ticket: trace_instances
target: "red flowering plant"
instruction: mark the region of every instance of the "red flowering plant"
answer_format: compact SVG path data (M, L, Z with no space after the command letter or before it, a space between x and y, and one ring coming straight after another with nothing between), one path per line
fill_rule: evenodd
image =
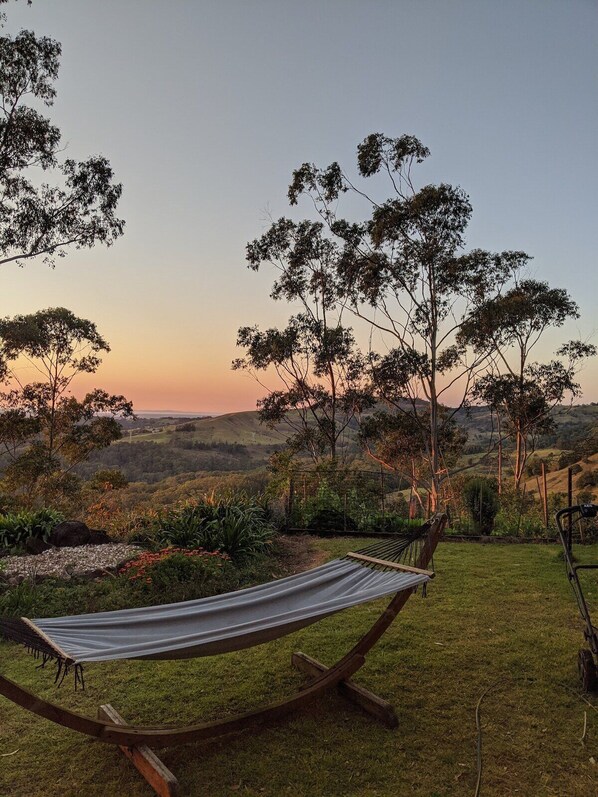
M233 569L228 555L217 551L207 551L201 548L189 549L174 547L168 547L155 552L146 551L120 568L119 573L131 583L141 588L159 592L166 590L165 595L174 600L213 594L228 588Z

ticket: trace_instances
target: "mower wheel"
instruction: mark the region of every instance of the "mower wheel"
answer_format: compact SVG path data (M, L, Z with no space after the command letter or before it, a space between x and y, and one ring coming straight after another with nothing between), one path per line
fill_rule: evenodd
M585 648L579 649L578 658L578 668L584 691L587 692L591 692L596 689L597 677L596 668L593 657L592 652Z

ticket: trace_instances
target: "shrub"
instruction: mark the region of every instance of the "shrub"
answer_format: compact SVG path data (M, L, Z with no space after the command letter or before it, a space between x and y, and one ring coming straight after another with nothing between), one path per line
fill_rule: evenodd
M116 468L113 469L107 468L98 470L88 482L88 486L93 490L102 491L121 489L128 485L128 481L122 471Z
M492 532L494 521L500 509L500 504L496 482L491 479L479 477L471 479L465 483L463 490L463 500L466 507L469 511L475 527L479 533L488 534Z
M47 541L54 527L65 518L60 512L50 509L41 509L36 511L25 511L0 515L0 547L7 548L23 545L26 539L31 536Z
M308 522L308 528L311 530L324 533L338 532L343 530L354 531L358 528L357 523L350 516L346 516L339 510L332 508L323 508L314 513L314 514Z
M507 536L530 537L545 536L546 534L541 503L535 499L533 494L522 490L517 491L511 487L504 487L500 499L500 510L496 517L494 525L494 533ZM555 493L557 503L553 503L553 496L549 493L549 518L559 506L558 501L563 497Z
M401 534L413 529L418 528L423 524L423 519L410 519L403 515L392 512L383 514L381 513L373 513L365 517L360 528L364 531L378 533L392 533Z
M160 544L224 552L234 559L239 560L263 552L271 541L275 530L266 508L252 499L246 497L222 499L211 497L198 502L187 504L158 517L155 523L156 538Z
M575 463L577 463L581 457L580 453L576 451L562 451L559 456L557 465L559 470L569 466L574 466L575 468Z
M593 492L590 490L581 490L576 495L575 499L578 504L588 504L593 502Z
M196 425L190 421L186 423L180 424L175 427L175 432L192 432L196 431Z
M170 601L201 597L226 591L230 579L228 569L231 565L229 557L225 554L198 549L190 550L179 548L167 548L154 553L146 552L125 564L119 571L130 583L143 590L157 592Z
M587 470L581 473L577 481L577 485L579 488L590 487L594 487L598 485L598 470Z

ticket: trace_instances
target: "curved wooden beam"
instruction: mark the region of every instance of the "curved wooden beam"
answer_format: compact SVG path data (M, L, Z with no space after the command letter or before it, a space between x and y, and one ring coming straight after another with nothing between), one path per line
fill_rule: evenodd
M342 666L329 670L321 677L312 682L308 688L287 699L272 704L264 708L244 713L229 719L197 724L179 728L170 728L166 726L136 726L118 725L90 718L42 699L7 678L0 676L0 693L19 706L60 725L98 739L103 742L131 747L144 744L159 747L183 744L235 732L259 722L277 718L307 703L357 671L364 663L363 656L353 656Z
M30 712L70 729L90 736L103 742L130 747L146 744L161 747L184 744L218 736L241 730L253 724L280 717L306 704L326 691L349 678L363 666L366 654L386 631L409 598L411 591L406 590L396 594L382 614L369 630L343 658L310 683L307 687L291 697L263 708L244 713L229 719L174 728L166 726L133 726L119 725L90 718L42 699L4 676L0 675L0 694ZM418 567L425 568L430 560L446 524L446 516L441 515L434 520L417 562Z

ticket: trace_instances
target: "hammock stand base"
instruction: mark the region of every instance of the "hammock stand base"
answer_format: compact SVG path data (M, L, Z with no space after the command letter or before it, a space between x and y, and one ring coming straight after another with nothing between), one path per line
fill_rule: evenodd
M337 691L343 697L359 707L368 714L390 729L398 728L398 720L395 710L391 703L376 695L372 692L355 683L350 678L337 682ZM328 667L303 652L297 652L292 655L291 662L296 669L315 678L328 670Z
M160 797L179 797L179 787L178 780L154 752L146 744L134 747L120 746L120 749L132 763L144 779ZM98 719L120 725L128 725L122 717L110 704L103 704L98 711Z
M22 708L57 724L106 743L119 746L132 761L150 785L161 795L171 795L177 792L158 791L155 784L162 786L165 779L152 780L156 772L172 775L149 748L175 746L196 742L240 731L258 724L282 717L295 710L303 707L333 688L389 727L397 727L397 718L390 704L352 682L351 677L364 665L366 655L391 625L408 600L413 590L406 589L396 593L380 616L349 652L329 668L302 653L294 653L292 663L300 670L316 677L292 696L258 709L226 719L175 728L163 725L153 726L130 726L109 706L102 707L99 719L88 717L41 698L4 676L0 675L0 694ZM431 560L447 521L446 515L437 515L432 521L416 562L418 569L425 568ZM171 780L170 788L176 788Z
M119 745L120 750L128 758L151 788L161 797L176 797L180 794L178 781L174 774L168 769L154 751L146 745L131 746ZM390 729L398 727L398 718L391 704L368 690L356 684L350 679L339 681L336 685L338 693ZM329 668L303 652L297 652L292 655L292 665L298 670L315 678L327 672ZM127 723L111 704L103 704L98 711L98 720L127 727Z

